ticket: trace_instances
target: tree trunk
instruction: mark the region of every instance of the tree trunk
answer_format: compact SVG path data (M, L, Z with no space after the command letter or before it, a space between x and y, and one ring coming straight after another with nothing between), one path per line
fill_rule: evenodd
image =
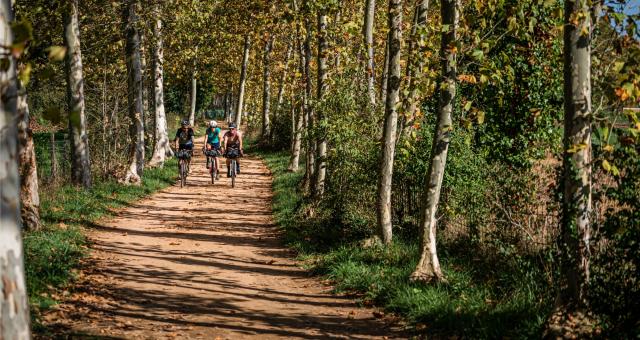
M242 121L242 117L244 104L245 88L247 77L247 70L249 57L250 47L251 42L249 34L245 35L244 46L243 58L240 78L238 98L236 109L235 119L235 123L239 129Z
M26 230L39 230L41 226L39 209L40 205L38 187L39 189L36 157L32 132L29 125L30 121L29 107L28 107L26 90L18 81L19 91L17 101L18 123L18 139L19 143L18 150L19 170L21 183L20 192L20 201L22 225Z
M375 0L366 0L366 4L365 13L363 34L364 36L364 43L367 53L366 74L367 72L367 86L371 105L375 105L376 101L375 86L375 70L374 57L373 33L375 18Z
M194 126L195 122L196 105L197 99L197 79L195 71L194 71L192 75L191 86L191 98L190 107L189 122L190 126Z
M138 4L137 0L126 0L124 12L124 16L126 40L126 59L128 79L127 85L128 91L128 113L131 121L130 132L130 136L129 167L124 182L130 184L141 184L141 182L144 166L144 130L142 121L143 113L141 73L140 44L140 38L138 30L138 17L136 12Z
M67 96L69 111L69 126L71 142L71 179L74 184L90 188L92 183L89 149L89 143L86 128L86 122L84 96L84 83L78 19L78 0L71 0L66 5L64 16L64 40L67 51L65 62L65 66L67 78Z
M385 45L384 63L383 67L383 71L381 79L380 92L381 101L382 103L386 103L387 90L388 84L389 62L389 45L388 40Z
M327 138L327 131L325 130L326 122L326 117L323 110L318 110L318 137L317 142L315 180L312 192L316 198L320 197L324 194L326 170ZM317 93L317 101L320 102L323 98L324 93L326 92L327 82L328 52L327 33L327 17L325 13L325 9L320 9L318 15L318 53L317 58L318 62Z
M421 31L425 28L427 20L427 14L429 6L429 0L419 0L415 9L414 20L408 49L409 53L407 70L406 74L408 94L403 102L403 112L400 121L400 134L407 133L410 129L409 125L413 124L419 101L418 81L422 78L422 69L424 64L422 54L425 42Z
M436 245L436 234L437 220L436 216L446 164L452 126L452 114L456 91L456 50L452 48L457 40L456 34L458 23L457 0L441 0L441 15L443 28L441 42L442 77L441 84L438 88L440 92L439 109L434 136L431 159L427 183L423 193L423 204L421 212L421 256L418 264L411 276L411 280L424 282L435 281L445 281L438 259Z
M300 100L301 107L298 111L297 120L295 114L292 119L294 120L293 138L291 142L291 157L289 160L289 171L293 172L297 172L300 165L300 151L302 143L302 130L304 129L305 119L304 113L306 108L307 98L305 89L302 89L301 94L302 100ZM299 23L296 27L296 42L297 46L296 49L298 53L298 69L301 75L304 75L305 57L303 48L300 39L300 26ZM292 107L295 107L295 101L292 99Z
M153 102L155 117L155 132L156 138L153 155L149 165L154 166L162 166L165 161L165 157L174 155L170 146L167 128L167 122L164 104L164 80L163 65L164 61L163 54L163 42L161 12L159 3L155 3L154 9L156 20L153 30L154 40L153 49L153 72L154 76L153 87Z
M378 209L378 235L381 239L383 243L388 244L392 242L392 221L391 198L392 181L396 139L397 119L397 104L399 100L399 90L401 78L400 62L401 58L402 20L402 0L390 0L388 16L390 30L388 38L389 54L389 68L387 93L385 105L385 121L384 125L381 157L379 179L377 203Z
M265 42L263 61L263 85L262 108L262 132L261 130L262 139L266 141L268 140L271 133L270 116L271 89L270 72L270 55L273 45L273 35L269 34Z
M564 131L563 194L561 234L563 258L562 273L565 284L561 286L561 300L565 307L582 308L587 307L587 293L589 274L591 226L590 219L592 213L591 192L591 124L592 120L591 107L591 76L590 71L591 15L579 15L590 12L589 1L583 0L565 1L564 66L565 127ZM573 18L577 18L577 24L572 22Z
M308 17L310 12L309 7L308 0L305 0L304 4L305 24L305 28L306 34L303 46L304 47L305 63L304 67L305 87L306 98L307 100L305 110L305 128L307 132L306 161L305 173L302 186L305 191L309 190L313 181L315 170L315 143L313 139L314 117L312 110L312 88L310 62L312 57L311 48L311 39L312 29L310 21Z
M10 25L13 20L11 1L3 0L0 3L0 47L9 62L8 68L0 69L0 81L3 85L0 94L0 147L0 202L0 274L1 278L0 283L0 334L0 339L30 339L30 322L25 281L24 262L24 254L22 244L20 216L20 181L18 169L18 120L17 105L18 95L16 77L15 61L11 56L11 51L5 48L12 45L13 41Z
M289 62L293 48L293 44L289 41L287 45L287 50L285 55L285 59L283 64L284 66L281 77L278 92L276 106L274 113L274 120L277 121L280 110L284 100L284 96L285 88L287 73L289 66Z

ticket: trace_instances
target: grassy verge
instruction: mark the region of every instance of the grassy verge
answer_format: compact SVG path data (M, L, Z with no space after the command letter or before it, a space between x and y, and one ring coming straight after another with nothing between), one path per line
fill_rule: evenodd
M304 201L297 187L302 175L287 172L288 156L286 152L256 151L267 163L274 176L274 192L273 209L277 223L284 233L286 242L300 253L301 257L314 272L335 281L335 291L351 293L360 298L363 303L378 305L407 319L417 332L437 337L455 335L474 338L497 338L501 337L522 338L539 337L543 324L551 306L550 293L545 287L542 271L531 265L534 261L504 253L500 259L484 258L467 245L441 245L440 252L443 268L449 284L427 285L411 283L408 279L417 262L419 251L415 239L397 240L390 247L368 248L364 249L356 244L344 243L338 238L328 243L326 237L335 226L305 220L299 212L304 208Z
M164 167L146 170L143 179L143 186L126 186L114 181L97 182L91 190L85 190L71 186L64 186L41 193L41 215L44 225L43 230L25 233L24 238L26 276L31 308L36 316L39 310L48 308L56 302L54 297L57 290L65 288L73 279L81 260L87 253L86 241L82 226L111 213L112 209L122 207L135 200L173 184L176 174L176 160L170 160Z

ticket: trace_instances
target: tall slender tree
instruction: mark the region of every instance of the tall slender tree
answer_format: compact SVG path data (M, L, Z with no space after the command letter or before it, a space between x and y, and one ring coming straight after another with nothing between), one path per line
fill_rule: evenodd
M307 134L306 140L307 142L306 148L305 173L302 187L306 190L311 189L312 184L315 173L315 157L316 143L312 137L314 125L314 115L312 107L312 96L311 63L312 54L311 49L311 43L312 27L310 19L309 21L310 11L309 1L305 0L304 5L302 10L305 29L306 33L303 45L304 53L304 79L305 87L306 105L304 114L305 118L305 127Z
M270 116L271 94L271 80L270 57L273 46L274 37L272 34L266 33L266 35L263 58L263 85L262 108L262 129L261 133L263 141L269 140L271 132Z
M40 213L39 187L38 178L36 156L32 131L30 127L30 116L26 90L18 79L18 98L17 102L19 154L18 153L20 178L20 201L22 224L26 230L37 230L41 228Z
M407 86L408 92L403 101L403 107L399 130L401 133L409 131L406 126L413 123L418 106L419 98L419 82L422 77L422 71L424 64L424 59L421 52L424 48L425 40L422 33L427 23L427 14L429 6L429 0L417 0L414 16L414 21L409 39L408 54L408 62L406 74Z
M284 101L284 95L286 84L287 77L287 73L293 48L293 45L291 41L287 41L287 49L285 55L281 77L279 83L278 93L277 95L276 106L274 112L274 120L277 120L282 106Z
M327 21L326 8L320 8L317 17L318 41L317 64L317 101L320 102L322 100L327 87L328 52L327 31ZM318 138L317 140L315 179L312 192L315 197L320 197L324 194L326 171L327 139L326 122L326 117L323 110L317 110L318 121L317 132Z
M564 25L564 108L565 112L564 137L562 217L561 221L562 281L559 300L563 309L569 312L584 310L588 305L588 284L589 280L592 203L592 177L591 172L592 157L591 140L592 118L591 91L591 1L583 0L569 0L564 3L565 8Z
M159 2L155 2L153 9L155 20L153 27L153 35L154 39L152 51L153 57L152 63L153 71L153 105L155 117L155 134L156 138L153 155L150 162L151 166L163 166L166 156L172 156L173 152L170 146L167 128L167 122L164 104L164 61L162 21L161 16L161 6Z
M197 62L198 46L196 46L195 51L195 56L193 62L193 67L191 79L191 92L190 90L191 98L190 105L189 124L194 127L195 121L196 108L197 100L197 74L198 76L197 69Z
M247 70L249 59L249 55L251 42L251 38L249 34L246 34L244 38L243 52L243 56L241 70L237 104L236 108L235 123L239 129L242 119L244 104L245 90L247 78Z
M69 110L69 127L71 142L71 178L73 183L77 185L81 185L87 188L91 187L92 181L89 148L89 142L86 125L84 94L84 82L78 18L78 0L71 0L65 3L64 14L64 40L67 51L65 59L65 65L67 80L67 98Z
M307 95L305 83L305 53L302 42L301 33L301 25L300 20L296 20L296 49L298 56L298 68L301 79L299 83L301 86L299 93L300 93L300 100L298 100L300 107L297 111L298 112L297 119L294 115L295 123L292 144L292 152L289 163L288 170L293 172L297 172L299 168L299 164L302 142L302 135L306 122L305 114L307 107ZM298 4L296 0L293 1L295 13L299 12ZM295 101L292 99L292 106L295 106ZM295 80L298 77L294 77Z
M138 0L124 0L123 16L126 45L125 50L128 80L127 82L128 96L128 113L131 121L130 132L130 136L129 167L125 179L125 183L138 184L141 182L144 166L145 157L143 116L143 109L141 72L140 41L137 9L139 5Z
M411 276L411 280L424 282L433 281L445 281L439 262L437 254L436 233L437 221L436 214L443 181L452 129L452 115L456 91L456 34L458 26L458 0L441 0L441 9L442 31L440 52L442 63L442 69L438 113L432 148L431 160L426 185L423 194L420 225L422 230L421 237L421 256L418 264Z
M18 98L15 61L8 47L13 45L13 36L10 25L13 20L12 3L8 0L0 0L0 52L9 62L8 66L0 69L0 131L0 188L0 274L2 278L0 282L0 325L0 339L30 339L29 316L24 267L24 254L22 244L20 216L20 180L18 170L17 102Z
M375 8L376 0L365 0L366 2L363 32L364 38L364 43L367 53L366 74L367 72L367 85L370 102L374 106L376 102L375 83L375 66L374 62L375 58L374 51L374 44L373 36L375 17Z
M392 182L397 128L399 93L401 77L400 63L401 59L402 21L402 0L389 0L388 17L390 30L388 35L389 57L388 81L387 92L385 107L385 119L384 124L379 177L377 202L378 224L378 234L384 244L389 244L392 240L392 222L391 199Z

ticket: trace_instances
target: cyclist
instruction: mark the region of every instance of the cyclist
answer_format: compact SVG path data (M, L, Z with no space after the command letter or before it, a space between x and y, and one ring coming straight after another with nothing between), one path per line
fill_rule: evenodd
M192 152L194 145L194 137L195 137L193 129L189 126L189 122L185 119L181 124L181 128L177 131L174 139L176 150L186 150ZM189 168L190 169L191 158L189 157L187 160Z
M229 130L224 134L222 143L225 154L227 157L226 161L227 169L227 177L231 177L231 171L230 167L231 161L228 155L235 153L240 156L243 155L243 145L242 134L237 130L237 126L233 123L229 123ZM240 174L240 162L236 159L236 174Z
M204 139L204 144L207 150L212 150L219 151L221 145L220 140L220 136L221 130L218 126L217 121L213 120L209 122L209 126L206 131ZM219 164L217 161L217 155L215 159L211 159L212 165ZM207 157L207 161L206 168L209 169L210 165L210 157ZM219 175L217 175L215 179L219 179Z

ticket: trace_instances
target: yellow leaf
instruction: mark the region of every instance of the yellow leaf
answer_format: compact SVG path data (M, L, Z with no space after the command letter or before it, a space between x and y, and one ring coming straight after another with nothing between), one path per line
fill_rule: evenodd
M52 46L47 49L49 53L48 57L49 57L50 60L59 61L63 60L66 54L66 48L62 46Z

